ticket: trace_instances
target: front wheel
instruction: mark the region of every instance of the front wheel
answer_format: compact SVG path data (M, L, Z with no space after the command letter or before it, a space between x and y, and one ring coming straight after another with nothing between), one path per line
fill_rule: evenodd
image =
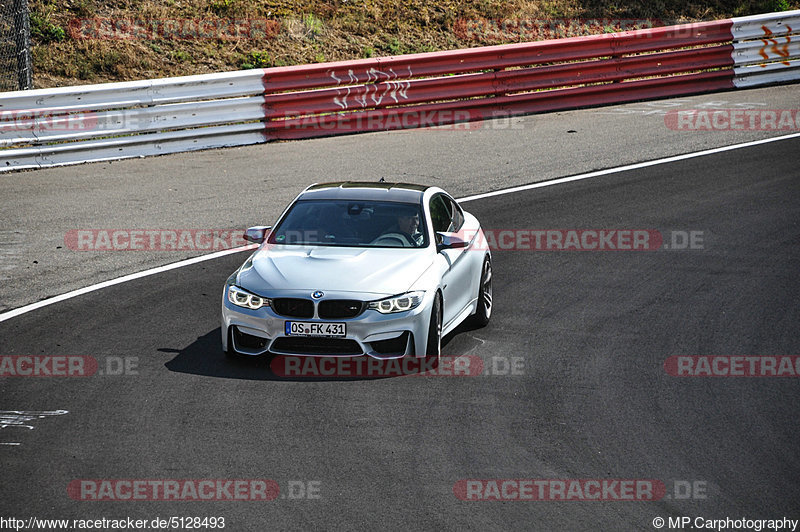
M472 323L479 327L485 327L489 322L491 317L493 301L492 282L492 272L491 261L487 255L484 261L481 273L476 312L472 317Z

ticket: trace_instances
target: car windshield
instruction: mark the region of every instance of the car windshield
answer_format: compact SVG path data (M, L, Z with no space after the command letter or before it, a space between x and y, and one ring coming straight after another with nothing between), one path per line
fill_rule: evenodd
M271 233L268 242L272 244L297 245L313 245L363 247L394 247L417 248L426 247L428 243L424 221L419 204L382 201L314 200L300 200L295 203Z

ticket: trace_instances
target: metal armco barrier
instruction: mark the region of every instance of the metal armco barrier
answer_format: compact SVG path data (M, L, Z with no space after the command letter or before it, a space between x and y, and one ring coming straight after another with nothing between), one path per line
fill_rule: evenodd
M0 93L0 171L61 165L266 142L279 139L298 139L361 132L436 126L517 115L765 85L800 80L800 10L746 17L583 37L389 57L129 82Z

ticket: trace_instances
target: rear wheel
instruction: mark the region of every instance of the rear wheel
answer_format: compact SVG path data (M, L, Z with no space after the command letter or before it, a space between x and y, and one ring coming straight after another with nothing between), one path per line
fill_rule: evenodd
M441 295L437 292L431 312L426 349L426 356L430 359L434 359L437 364L441 355L442 310Z
M486 326L489 322L491 317L493 301L492 282L492 272L491 261L487 255L484 261L481 273L476 312L471 319L473 324L480 327Z

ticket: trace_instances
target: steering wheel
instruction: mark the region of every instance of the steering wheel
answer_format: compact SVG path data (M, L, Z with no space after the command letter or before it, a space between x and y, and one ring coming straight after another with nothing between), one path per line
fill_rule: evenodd
M382 235L381 235L371 242L372 245L384 245L396 247L414 247L416 244L410 240L407 236L401 233L387 233Z

